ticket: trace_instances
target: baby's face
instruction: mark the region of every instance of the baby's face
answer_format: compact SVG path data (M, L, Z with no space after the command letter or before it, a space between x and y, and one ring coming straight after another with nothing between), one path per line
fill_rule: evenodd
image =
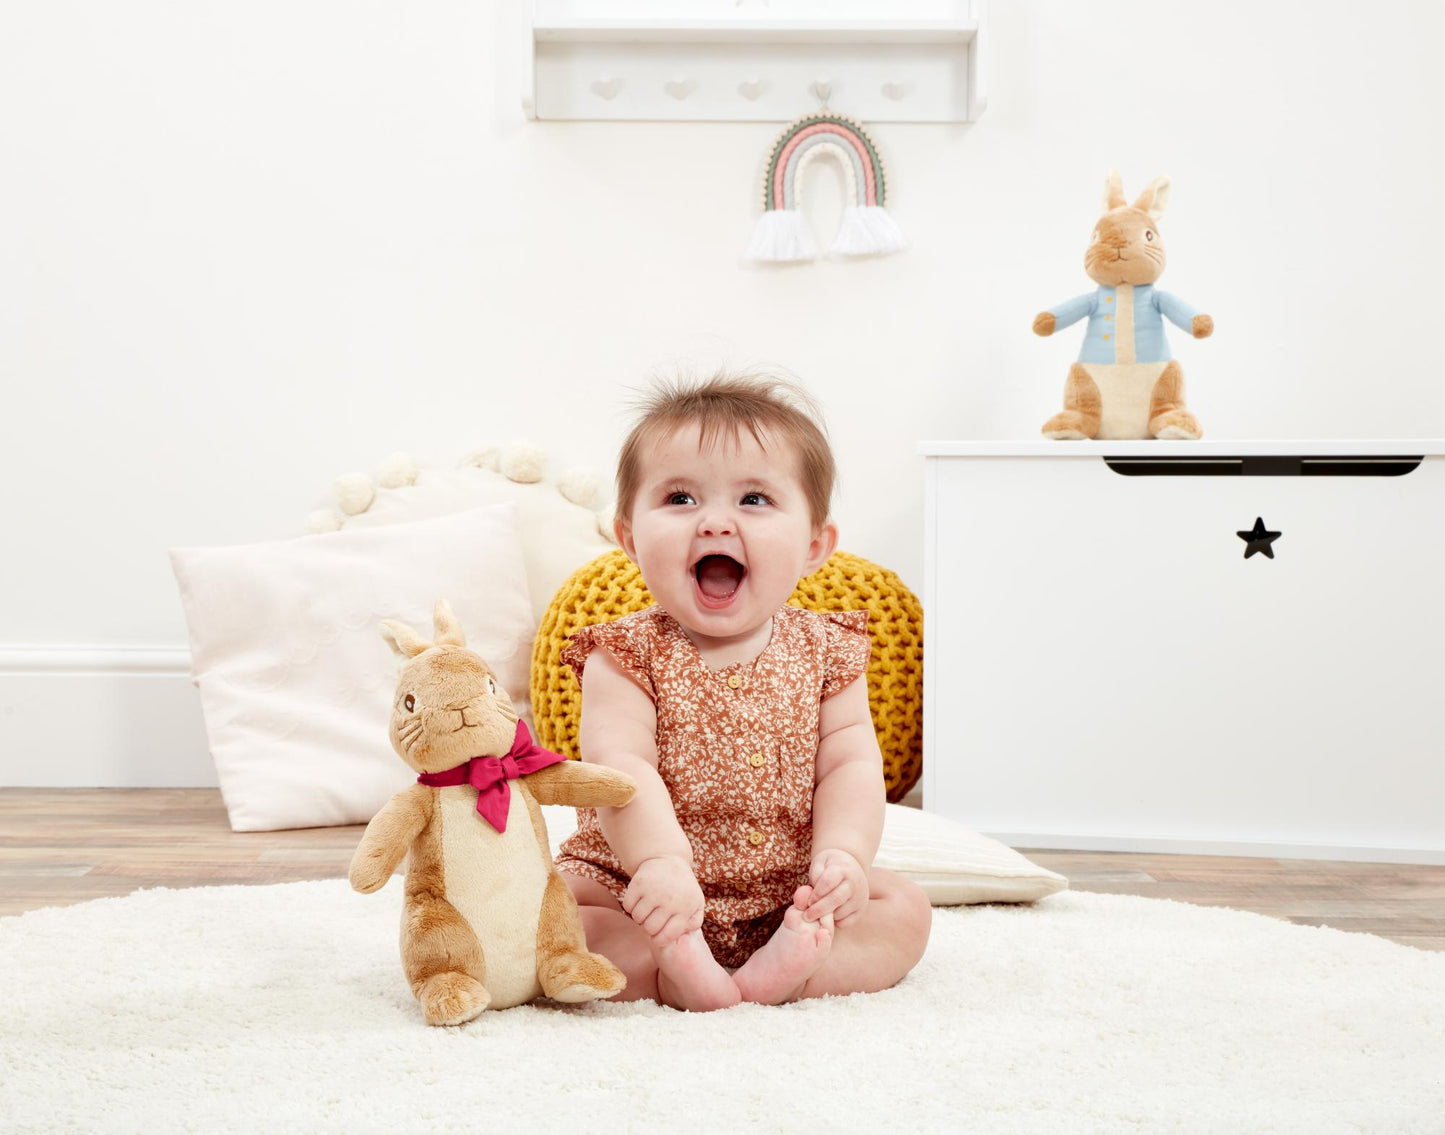
M629 526L618 521L617 538L630 559L636 562L655 601L703 644L723 645L754 633L790 597L799 579L824 563L836 546L836 527L828 522L815 534L799 476L798 459L792 448L775 442L766 450L744 428L737 443L724 435L699 452L700 427L694 423L661 440L645 462Z

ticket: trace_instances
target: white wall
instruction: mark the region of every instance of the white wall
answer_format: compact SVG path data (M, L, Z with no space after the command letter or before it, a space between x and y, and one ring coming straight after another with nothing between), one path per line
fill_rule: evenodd
M242 542L296 534L339 472L370 468L396 448L449 462L480 443L530 436L606 474L626 424L622 388L678 365L778 363L794 371L826 404L843 472L837 511L845 548L892 566L922 589L920 437L1029 437L1057 406L1078 328L1045 343L1028 332L1035 311L1091 287L1079 264L1108 167L1118 164L1132 193L1159 171L1174 177L1165 285L1216 316L1214 340L1174 343L1191 381L1191 402L1211 437L1445 435L1445 389L1422 347L1436 324L1445 223L1436 205L1445 10L1425 0L1163 4L1156 0L996 1L992 105L976 127L880 126L873 132L890 167L890 209L913 245L901 256L762 271L739 263L755 217L756 184L774 125L528 124L520 112L520 5L256 0L249 3L57 0L5 6L0 22L0 468L8 549L0 569L0 783L209 783L195 695L184 678L184 623L164 550L171 545ZM839 206L832 171L815 165L806 186L825 242Z

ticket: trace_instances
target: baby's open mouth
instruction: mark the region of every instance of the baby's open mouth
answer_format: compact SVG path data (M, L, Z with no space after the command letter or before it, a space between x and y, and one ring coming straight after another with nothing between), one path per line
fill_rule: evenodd
M737 591L746 573L746 568L732 557L721 554L710 554L702 557L694 566L694 574L701 592L709 599L719 601L727 600Z

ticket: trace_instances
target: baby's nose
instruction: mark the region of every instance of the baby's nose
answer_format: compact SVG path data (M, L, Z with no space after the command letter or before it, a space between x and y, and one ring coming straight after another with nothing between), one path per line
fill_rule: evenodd
M732 517L716 513L701 518L699 525L699 534L708 536L731 535L735 529L735 523Z

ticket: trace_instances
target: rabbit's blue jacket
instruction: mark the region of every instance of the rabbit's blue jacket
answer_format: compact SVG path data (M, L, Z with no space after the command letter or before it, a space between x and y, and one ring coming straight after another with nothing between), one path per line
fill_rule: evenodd
M1072 299L1048 310L1054 315L1056 331L1089 316L1087 332L1078 357L1079 362L1097 364L1166 362L1172 358L1164 333L1163 318L1167 318L1180 328L1192 333L1192 320L1200 311L1170 293L1158 290L1152 285L1100 286L1096 291ZM1120 341L1120 327L1128 328L1132 324L1132 341Z

